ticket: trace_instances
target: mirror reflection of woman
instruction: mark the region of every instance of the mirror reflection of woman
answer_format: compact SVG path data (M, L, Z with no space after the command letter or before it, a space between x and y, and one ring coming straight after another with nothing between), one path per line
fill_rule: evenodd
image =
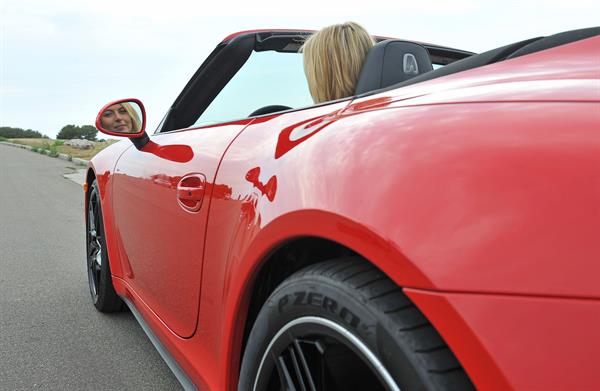
M140 131L141 127L141 121L138 114L132 105L126 102L122 102L108 107L102 114L101 119L102 127L106 130L119 133L136 133Z

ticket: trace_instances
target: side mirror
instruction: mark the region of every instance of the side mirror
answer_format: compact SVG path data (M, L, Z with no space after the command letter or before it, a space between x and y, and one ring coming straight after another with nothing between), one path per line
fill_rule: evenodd
M146 116L144 107L141 101L137 99L131 98L110 102L101 109L96 118L96 128L101 132L109 135L129 138L139 150L148 143L149 138L145 131L146 121Z

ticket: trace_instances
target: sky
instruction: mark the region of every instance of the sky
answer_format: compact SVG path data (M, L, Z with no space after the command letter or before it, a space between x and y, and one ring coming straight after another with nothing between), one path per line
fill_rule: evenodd
M141 99L147 110L149 132L154 130L173 101L202 62L220 41L232 32L260 28L319 29L328 25L348 21L360 22L371 34L426 42L479 52L528 38L574 29L600 25L600 2L595 0L524 0L520 1L430 0L424 2L406 0L365 2L330 0L272 1L189 1L177 0L159 1L110 0L96 1L66 0L0 0L0 125L33 129L54 138L62 126L93 124L98 110L110 100L133 97Z

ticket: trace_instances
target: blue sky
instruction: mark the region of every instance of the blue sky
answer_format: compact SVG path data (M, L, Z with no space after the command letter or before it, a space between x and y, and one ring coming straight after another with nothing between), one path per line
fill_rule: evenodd
M66 124L93 124L98 109L110 100L131 97L140 98L146 106L150 130L154 129L172 102L201 63L219 41L234 31L258 28L287 28L318 29L327 25L351 20L360 23L374 34L430 42L479 52L522 39L578 28L600 25L600 2L588 0L556 1L473 1L469 0L416 2L412 1L387 1L367 2L306 0L290 2L267 0L256 2L209 2L173 0L157 2L104 0L100 2L73 0L0 0L0 125L35 129L52 137Z

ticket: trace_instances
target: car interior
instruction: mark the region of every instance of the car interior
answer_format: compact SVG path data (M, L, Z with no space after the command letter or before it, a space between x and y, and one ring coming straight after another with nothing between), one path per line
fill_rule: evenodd
M377 38L377 44L371 49L366 58L356 88L354 96L361 97L422 82L529 54L598 35L600 34L600 26L564 32L545 37L537 37L510 44L478 54L457 49L393 39ZM175 101L160 126L158 132L163 132L190 127L248 59L252 52L271 51L286 53L297 53L311 32L261 32L243 34L219 45L204 62ZM288 106L275 104L258 108L249 114L248 118L294 109ZM326 102L319 105L332 103Z

